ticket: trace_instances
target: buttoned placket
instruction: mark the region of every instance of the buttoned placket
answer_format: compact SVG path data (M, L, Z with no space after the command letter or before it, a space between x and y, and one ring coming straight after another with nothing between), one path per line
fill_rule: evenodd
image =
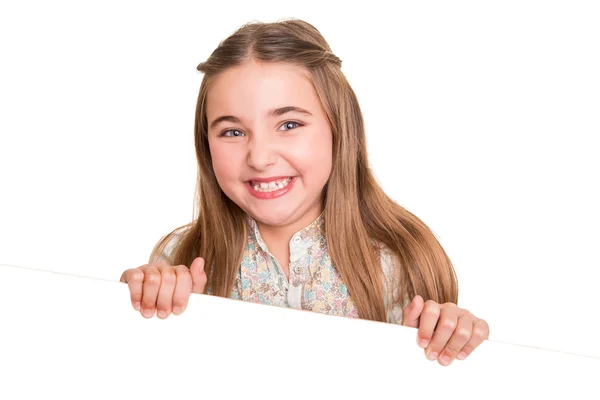
M302 308L302 295L306 281L307 281L309 272L308 259L308 249L314 244L310 239L305 239L303 240L300 233L296 233L292 238L290 242L290 284L288 288L287 298L288 304L291 308L300 309Z
M290 253L289 267L290 271L289 279L285 277L285 274L278 260L269 250L265 242L263 241L255 221L249 218L252 223L252 227L254 230L257 241L262 250L273 260L277 268L275 279L275 283L280 280L285 284L284 290L287 289L287 303L290 308L302 309L302 295L305 288L305 284L309 280L310 274L308 249L316 243L315 238L308 237L303 239L303 234L304 230L295 233L289 243Z
M290 261L289 266L290 272L289 279L286 278L282 268L277 258L270 253L265 243L261 240L260 246L274 262L278 269L278 275L276 281L280 278L284 281L287 288L287 300L289 308L302 309L302 297L304 286L308 279L309 271L307 250L315 243L310 238L302 240L301 231L294 235L290 241Z

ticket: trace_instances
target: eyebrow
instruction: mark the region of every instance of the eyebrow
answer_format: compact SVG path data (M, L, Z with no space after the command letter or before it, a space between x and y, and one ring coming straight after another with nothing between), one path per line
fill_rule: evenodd
M269 116L280 116L290 112L296 112L302 114L306 116L312 116L313 114L306 110L299 107L293 106L286 106L270 110L267 114ZM240 123L239 118L229 115L221 116L215 119L210 125L209 129L213 129L220 123L226 121L234 123Z

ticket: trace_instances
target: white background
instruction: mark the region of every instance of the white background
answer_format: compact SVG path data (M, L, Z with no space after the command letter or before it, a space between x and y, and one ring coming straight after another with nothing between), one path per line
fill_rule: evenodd
M600 131L600 11L593 1L413 2L365 2L354 5L347 2L238 2L48 2L14 1L0 5L0 263L115 280L124 270L144 264L159 237L192 219L196 171L193 136L195 102L202 75L195 70L224 38L244 23L256 20L268 22L291 17L301 18L317 27L343 62L342 68L357 94L364 114L371 162L378 179L389 194L431 227L453 260L460 284L459 305L489 322L492 340L530 345L600 357L598 310L600 196L598 189L600 165L598 138Z

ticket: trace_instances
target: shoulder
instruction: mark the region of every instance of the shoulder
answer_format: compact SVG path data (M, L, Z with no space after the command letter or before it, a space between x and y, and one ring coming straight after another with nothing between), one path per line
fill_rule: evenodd
M401 265L397 254L382 243L375 242L379 250L380 262L382 270L383 284L383 291L384 299L387 315L387 322L392 323L401 324L402 320L402 314L403 308L410 303L410 299L402 292L401 277Z
M382 243L374 240L372 240L373 245L376 246L378 253L380 262L382 269L383 275L387 284L398 283L399 281L399 271L400 263L397 255L390 249Z
M173 261L172 256L174 251L191 228L191 225L187 225L180 227L161 237L155 245L150 256L149 263L157 263L163 261L165 261L171 265L173 265Z

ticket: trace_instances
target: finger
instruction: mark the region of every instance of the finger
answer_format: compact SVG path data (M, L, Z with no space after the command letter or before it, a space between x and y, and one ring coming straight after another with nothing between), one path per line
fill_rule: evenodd
M433 337L429 345L425 351L426 356L430 360L437 360L442 350L446 345L451 337L457 326L459 309L456 307L443 307L440 311L440 315L438 321Z
M416 295L413 299L409 305L403 309L402 320L402 325L417 328L419 327L419 318L423 309L424 303L423 299L420 295Z
M192 291L192 279L190 271L185 265L180 265L175 268L176 277L177 282L175 288L173 296L173 313L176 315L180 315L187 307L189 298Z
M456 358L460 360L464 360L467 356L485 340L489 339L489 326L486 321L480 319L476 319L473 323L473 328L470 340L468 342L462 349L459 353Z
M167 318L171 314L173 297L177 279L177 277L173 267L166 265L158 267L161 274L160 288L158 293L156 305L157 305L157 314L158 318L163 319Z
M472 334L474 317L470 314L465 314L467 315L459 316L456 328L443 350L441 351L439 361L441 365L447 366L451 364L457 355L469 341Z
M198 256L192 263L190 267L190 271L192 280L192 292L194 293L203 294L207 282L207 278L206 274L204 270L204 259Z
M433 336L436 325L437 325L440 314L440 305L432 300L429 300L424 303L423 311L421 312L420 319L419 327L417 337L418 342L420 347L425 348L429 345Z
M154 315L156 303L161 281L161 273L154 265L150 265L144 273L143 291L141 304L142 308L141 313L146 318L150 318Z
M137 268L138 269L142 271L143 272L144 272L149 268L153 266L157 266L155 265L146 264L144 265L143 265Z
M142 286L144 278L144 274L141 270L137 269L127 269L122 275L120 281L128 284L129 289L130 293L131 301L133 307L136 311L140 311L141 307L142 293Z
M162 267L160 266L165 266L170 265L164 260L162 260L158 262L153 264L146 264L136 268L144 272L148 269L153 267L158 268Z

